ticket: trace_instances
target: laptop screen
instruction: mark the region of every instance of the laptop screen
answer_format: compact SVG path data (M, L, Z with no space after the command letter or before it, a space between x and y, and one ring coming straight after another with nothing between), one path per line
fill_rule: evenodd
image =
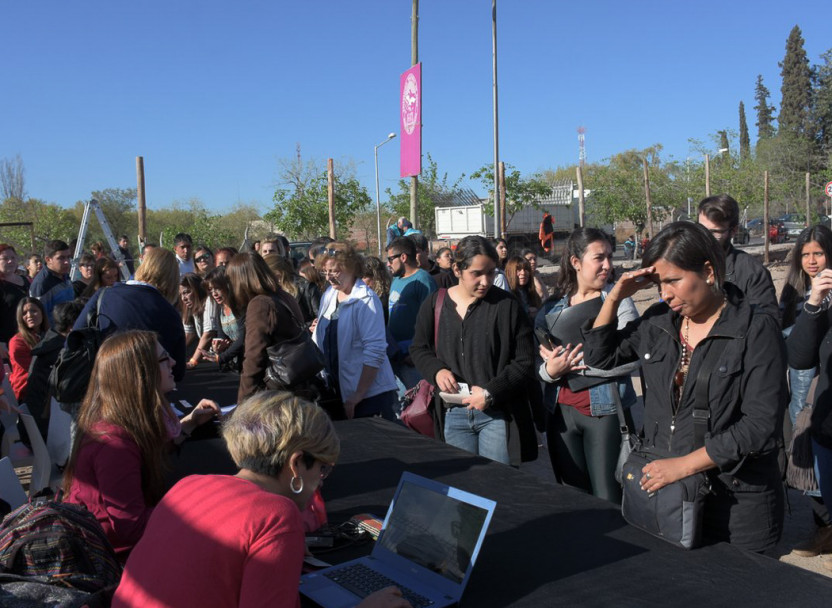
M455 583L461 583L470 564L482 530L488 516L488 510L418 485L404 481L395 504L393 505L384 531L378 542L385 549L441 575Z

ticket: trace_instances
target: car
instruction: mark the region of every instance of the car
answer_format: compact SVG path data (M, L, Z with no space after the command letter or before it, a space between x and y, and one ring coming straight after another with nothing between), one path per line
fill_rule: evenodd
M805 215L798 213L789 213L777 219L785 225L787 239L793 237L797 237L806 227Z
M296 267L300 262L300 261L307 257L309 249L311 245L311 241L302 241L298 242L290 242L290 255Z
M746 229L750 232L755 233L762 232L763 222L763 218L755 218L747 221L746 224Z

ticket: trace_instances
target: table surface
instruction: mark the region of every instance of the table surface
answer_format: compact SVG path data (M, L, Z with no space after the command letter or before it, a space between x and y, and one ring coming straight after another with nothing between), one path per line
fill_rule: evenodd
M496 511L460 606L660 606L793 605L806 606L827 605L832 598L832 580L722 543L686 552L627 525L615 505L570 488L549 483L510 467L476 457L383 420L375 418L335 423L342 443L338 464L323 487L330 522L341 522L358 513L371 512L383 518L403 470L418 474L497 501ZM339 561L337 553L325 556L328 561Z

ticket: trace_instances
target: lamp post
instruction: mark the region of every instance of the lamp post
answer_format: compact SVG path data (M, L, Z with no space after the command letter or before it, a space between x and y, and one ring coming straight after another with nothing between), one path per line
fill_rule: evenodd
M391 132L384 141L374 146L375 174L377 217L378 245L378 250L379 256L381 256L382 250L381 238L382 238L381 226L380 205L379 178L378 149L391 140L396 137L396 134Z

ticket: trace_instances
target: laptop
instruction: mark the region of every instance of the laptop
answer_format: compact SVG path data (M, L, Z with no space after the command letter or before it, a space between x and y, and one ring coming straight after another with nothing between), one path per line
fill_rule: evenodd
M379 589L393 584L399 587L414 607L425 606L440 608L458 603L468 581L496 506L496 502L405 471L402 476L384 521L380 534L369 556L301 576L300 592L323 608L345 608L356 606L367 594L364 580L382 577L377 583Z

